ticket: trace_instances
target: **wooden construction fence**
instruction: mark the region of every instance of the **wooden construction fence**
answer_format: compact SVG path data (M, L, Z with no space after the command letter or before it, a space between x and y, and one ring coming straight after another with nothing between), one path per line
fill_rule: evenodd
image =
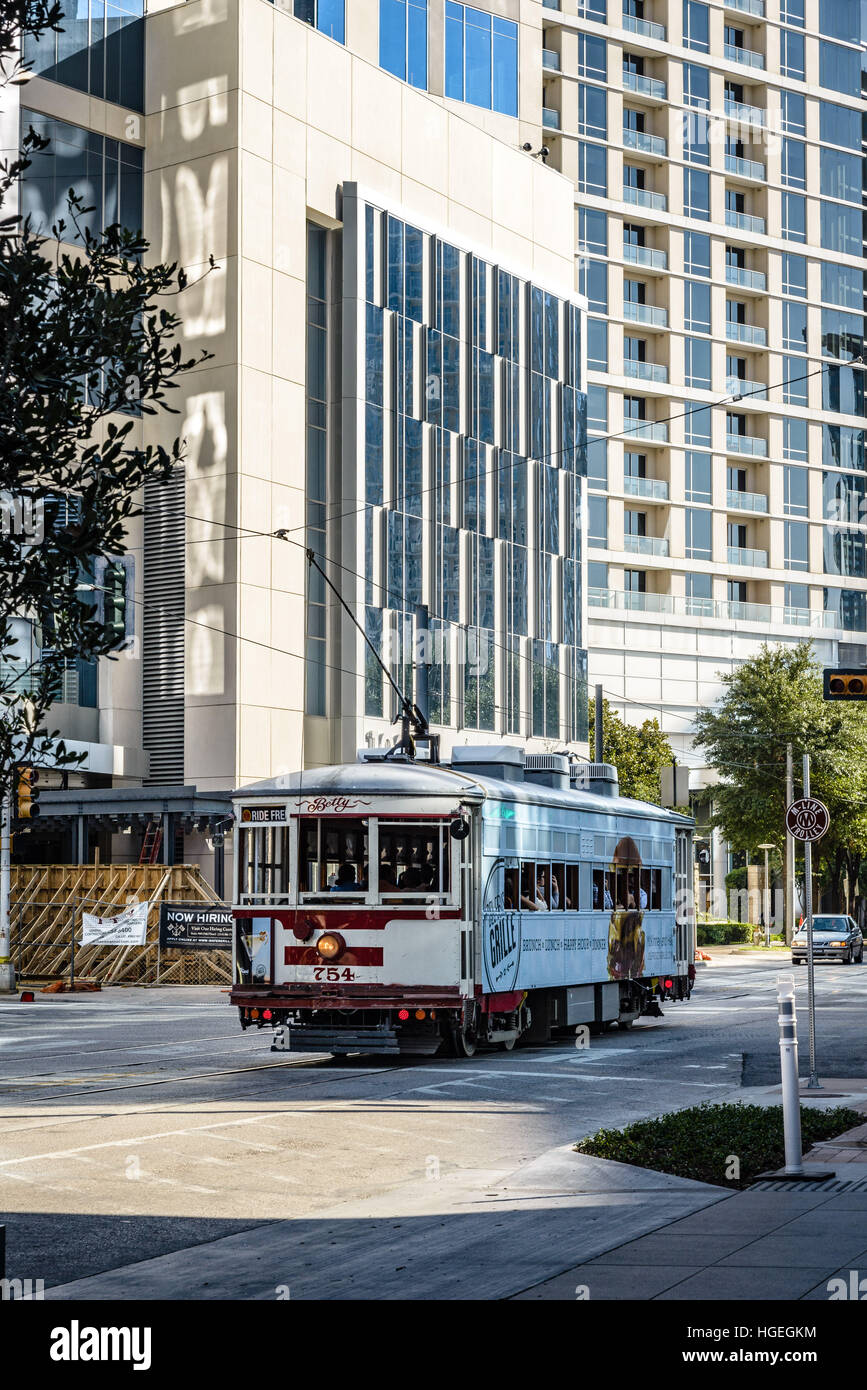
M36 981L71 977L106 984L228 984L231 979L231 951L159 950L159 906L161 902L216 903L221 902L195 865L13 865L11 891L12 958L19 978ZM145 946L80 945L82 911L104 917L117 915L133 903L150 901Z

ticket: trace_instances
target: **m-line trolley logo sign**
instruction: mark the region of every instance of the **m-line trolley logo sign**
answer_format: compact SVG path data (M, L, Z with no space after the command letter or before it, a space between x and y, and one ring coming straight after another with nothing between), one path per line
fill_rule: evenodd
M287 822L287 810L285 805L281 806L242 806L240 819L242 824L270 824Z
M482 908L482 929L485 964L491 990L498 993L509 992L515 988L521 952L521 920L519 914L506 908L503 895L497 892L498 876L503 867L503 860L498 860L491 870L485 886Z
M789 833L797 840L803 842L813 842L819 840L828 830L830 823L830 814L824 803L814 797L803 797L791 803L786 812L786 826Z

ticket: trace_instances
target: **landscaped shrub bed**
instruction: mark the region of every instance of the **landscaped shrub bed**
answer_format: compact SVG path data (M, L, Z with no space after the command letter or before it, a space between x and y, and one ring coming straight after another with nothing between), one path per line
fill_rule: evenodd
M577 1152L723 1186L744 1187L762 1172L781 1168L785 1162L782 1106L766 1107L739 1103L725 1104L706 1103L648 1120L640 1121L619 1130L600 1130L576 1144ZM805 1152L813 1143L836 1136L864 1122L864 1115L845 1107L822 1110L801 1107L802 1138ZM737 1167L737 1176L728 1176Z

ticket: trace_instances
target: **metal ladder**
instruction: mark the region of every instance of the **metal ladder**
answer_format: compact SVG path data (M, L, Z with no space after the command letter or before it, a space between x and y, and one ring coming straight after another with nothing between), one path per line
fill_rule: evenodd
M162 841L162 827L160 822L148 822L145 833L139 859L140 865L157 863Z

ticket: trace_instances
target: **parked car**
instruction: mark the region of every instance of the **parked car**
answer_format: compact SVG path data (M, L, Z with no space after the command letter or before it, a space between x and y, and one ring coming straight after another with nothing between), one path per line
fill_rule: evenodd
M860 929L850 915L821 914L813 916L813 960L838 960L845 964L862 963L864 954L864 940ZM794 936L792 946L792 965L805 963L807 958L807 937L806 926L800 926Z

